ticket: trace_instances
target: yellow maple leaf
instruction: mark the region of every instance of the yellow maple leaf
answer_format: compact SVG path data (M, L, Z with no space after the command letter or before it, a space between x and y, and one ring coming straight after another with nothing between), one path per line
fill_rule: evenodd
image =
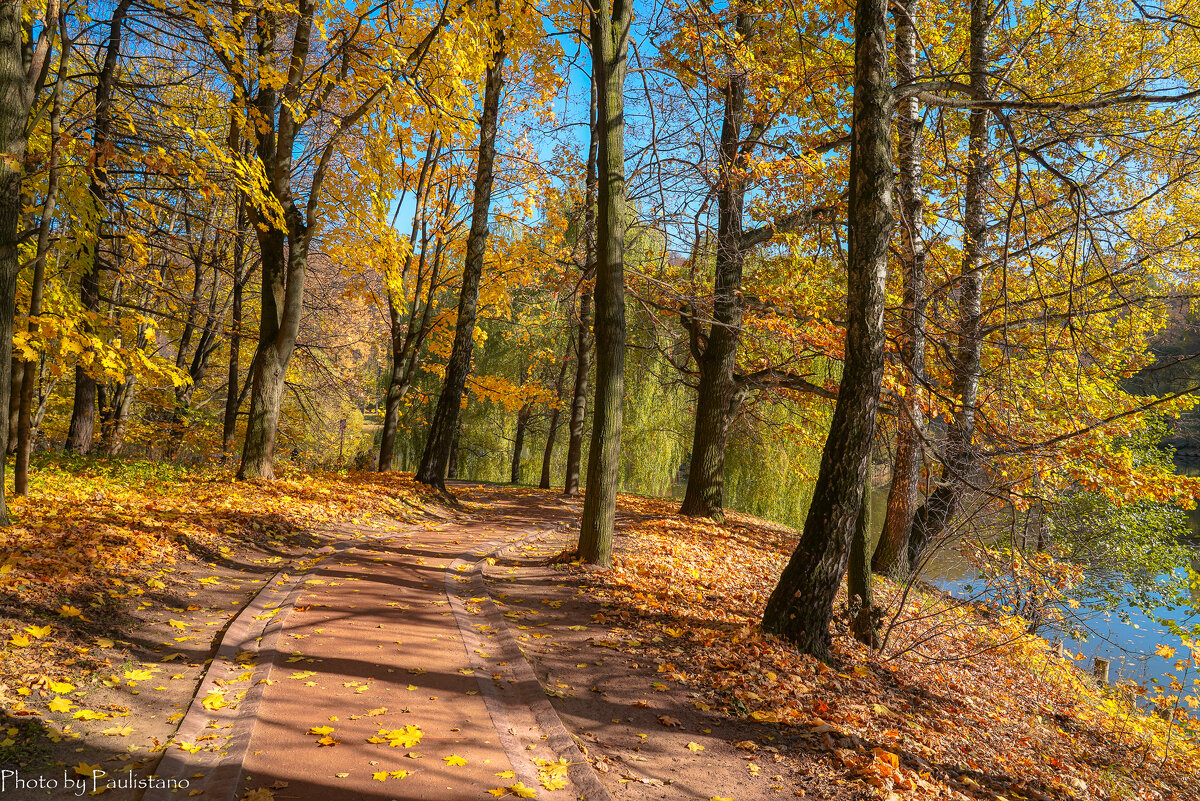
M68 693L74 690L74 685L67 682L61 682L52 680L47 683L47 687L53 692L63 694Z
M402 729L390 730L379 730L377 736L386 740L391 747L396 747L409 748L419 743L423 736L423 732L416 725L409 725Z
M388 771L380 771L372 774L373 779L381 782L385 781L388 777Z
M106 773L99 764L90 765L85 762L81 762L74 767L74 771L78 775L91 778L96 771L102 776L107 775Z
M207 709L212 710L219 709L227 705L223 693L216 691L212 691L202 701L202 706Z
M34 638L40 639L51 632L51 626L48 625L40 627L32 625L25 627L24 631Z
M30 644L30 640L28 636L21 634L13 634L8 642L12 645L19 647L26 647Z
M49 702L48 707L51 711L58 712L68 712L74 707L74 703L68 699L58 696Z
M466 759L458 755L451 755L443 758L443 761L450 766L461 766L466 764Z
M129 681L145 681L153 678L153 674L151 671L143 669L124 671L124 678Z
M334 731L334 727L328 726L320 726L318 727L311 727L307 733L313 735L322 736L330 734Z
M169 619L168 624L172 627L179 629L183 629L187 627L187 623L182 621L178 621L173 619Z
M59 615L63 617L82 617L82 611L78 608L71 605L63 604L58 611Z
M117 726L102 730L100 733L107 736L128 736L132 731L134 727L127 725L125 726Z
M536 798L537 796L536 790L525 786L522 782L517 782L507 788L510 793L519 798Z
M685 747L694 752L698 752L704 750L705 747L697 743L693 742L689 742Z

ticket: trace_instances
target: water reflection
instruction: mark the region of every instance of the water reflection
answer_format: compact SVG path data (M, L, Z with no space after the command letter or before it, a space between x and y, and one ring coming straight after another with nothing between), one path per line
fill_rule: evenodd
M1114 678L1124 678L1143 683L1157 679L1165 684L1174 672L1175 657L1168 660L1155 653L1157 645L1167 645L1183 656L1187 653L1178 636L1163 627L1155 618L1171 619L1186 629L1200 621L1200 598L1194 598L1191 607L1157 607L1148 614L1131 603L1103 613L1097 613L1080 622L1090 631L1085 642L1063 637L1066 647L1077 654L1082 653L1081 667L1089 669L1094 657L1108 658L1112 665ZM982 589L979 575L957 547L941 547L930 559L922 571L921 579L956 596L965 598L978 596ZM877 540L885 518L888 487L874 489L872 497L873 538ZM1189 513L1194 529L1200 538L1200 514L1194 510ZM1194 565L1200 561L1200 547L1192 557ZM1049 638L1056 637L1056 632L1038 632Z

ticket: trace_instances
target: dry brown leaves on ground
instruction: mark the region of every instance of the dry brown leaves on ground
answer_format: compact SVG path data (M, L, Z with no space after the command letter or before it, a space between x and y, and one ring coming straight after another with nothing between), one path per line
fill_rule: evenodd
M670 658L662 674L698 692L696 708L778 727L781 734L799 732L820 746L849 781L860 782L883 798L1082 799L1200 799L1200 758L1185 749L1163 750L1168 726L1086 681L1073 665L1050 655L1043 639L1020 635L1015 622L948 604L929 625L937 633L917 652L888 656L869 651L839 630L836 645L837 669L819 663L756 628L764 603L795 543L792 531L735 513L725 526L678 517L672 501L625 497L615 570L584 574L594 596L607 608L595 621L616 630L615 644ZM913 593L902 616L928 614L934 593L927 588ZM884 601L896 601L898 590L885 584Z

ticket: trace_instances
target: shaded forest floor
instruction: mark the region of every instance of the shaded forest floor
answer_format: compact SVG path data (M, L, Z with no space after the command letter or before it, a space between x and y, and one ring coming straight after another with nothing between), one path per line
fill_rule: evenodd
M1037 638L1022 636L1014 621L950 603L927 589L910 594L885 654L873 654L839 631L836 667L821 665L755 629L760 610L795 541L794 531L735 513L724 526L678 518L673 501L622 497L615 570L602 573L552 562L576 534L570 524L501 555L488 569L489 589L560 715L615 798L766 798L1175 799L1200 799L1200 757L1159 717L1140 715L1118 692L1102 691ZM0 535L0 700L6 733L0 734L0 765L149 771L166 747L225 626L276 573L310 566L343 525L409 523L448 513L422 488L395 474L316 475L263 485L231 483L225 473L197 474L142 463L96 462L67 466L42 465L32 495L13 504L17 524ZM476 486L463 493L467 515L486 519L490 502L534 490ZM880 594L893 603L900 589L885 584Z
M517 634L562 717L576 730L615 797L857 798L1050 799L1200 799L1200 753L1161 718L1138 713L1129 690L1102 690L1070 661L1055 656L1044 639L1025 635L1019 621L955 602L930 587L917 587L907 595L884 654L870 651L848 635L844 603L839 606L836 668L823 665L756 629L763 605L795 544L795 531L735 512L724 526L678 517L673 501L622 496L615 569L606 573L550 563L534 550L490 568L494 596L526 630ZM883 581L877 592L894 612L904 589ZM549 550L568 549L576 532L566 530L546 540ZM743 778L732 792L719 792L732 781L731 765Z

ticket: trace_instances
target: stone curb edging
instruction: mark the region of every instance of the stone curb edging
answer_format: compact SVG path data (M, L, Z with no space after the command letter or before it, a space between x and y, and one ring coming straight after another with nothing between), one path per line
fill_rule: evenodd
M452 563L446 573L446 588L468 655L477 671L476 676L487 707L519 779L528 786L535 786L537 781L524 749L508 731L510 703L499 694L491 679L490 666L483 664L467 643L468 638L483 644L477 632L473 630L462 597L463 589L469 589L487 599L483 618L492 626L491 648L500 650L500 660L506 663L513 677L513 686L532 712L534 721L544 734L546 743L557 757L569 761L568 774L581 801L613 801L589 761L545 694L545 690L492 597L482 571L487 559L539 539L559 529L556 525L539 529L514 541L493 541L482 547L490 549L461 556ZM469 565L468 570L459 572L458 565ZM466 583L455 579L467 577Z
M362 538L323 546L300 560L316 560L298 571L281 570L274 575L242 609L227 628L175 733L170 739L154 776L164 782L169 780L188 781L188 785L175 789L159 786L148 789L140 801L173 801L183 789L190 794L198 790L207 798L234 798L244 771L243 767L265 688L274 660L263 660L257 657L275 650L286 621L304 587L304 580L327 556L356 547L362 543ZM245 694L238 704L209 710L202 702L209 694L224 689L217 682L245 672L248 668L237 661L237 654L250 650L256 658ZM192 753L183 751L177 744L183 742L194 744L211 728L214 733L228 731L225 747L217 751L205 749ZM267 620L255 620L256 616L265 614L276 610ZM209 727L210 721L216 721L218 728Z

